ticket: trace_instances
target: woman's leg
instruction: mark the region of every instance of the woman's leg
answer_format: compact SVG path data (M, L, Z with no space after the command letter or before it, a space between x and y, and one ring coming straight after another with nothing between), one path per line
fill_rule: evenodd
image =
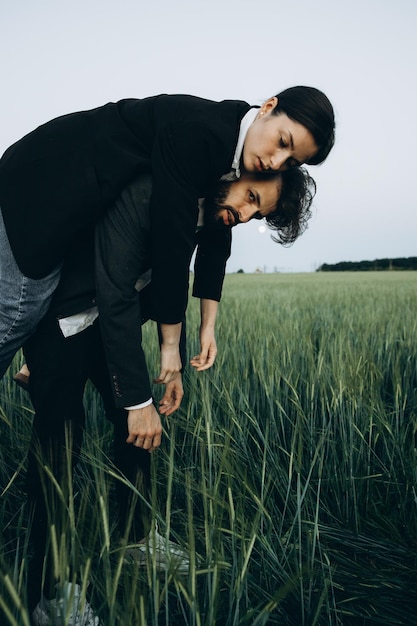
M14 258L8 239L0 210L0 378L4 375L13 357L26 340L34 331L37 325L48 309L54 291L58 284L60 276L60 267L55 269L50 275L38 280L31 279L22 274Z

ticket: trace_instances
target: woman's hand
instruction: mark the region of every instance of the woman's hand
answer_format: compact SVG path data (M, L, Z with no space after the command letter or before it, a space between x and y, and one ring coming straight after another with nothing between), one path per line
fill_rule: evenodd
M217 353L217 347L214 332L214 328L202 328L200 331L200 347L201 345L200 353L191 359L190 364L198 371L202 371L210 368L214 363Z
M173 381L180 372L182 368L182 366L179 349L179 344L181 333L181 329L182 323L176 324L160 324L161 336L162 336L161 351L161 367L159 375L154 380L155 383L160 384L167 384Z
M163 396L159 403L159 409L160 413L167 416L171 415L174 411L178 409L181 403L184 394L182 381L182 377L179 372L177 375L171 382L167 383L164 395Z

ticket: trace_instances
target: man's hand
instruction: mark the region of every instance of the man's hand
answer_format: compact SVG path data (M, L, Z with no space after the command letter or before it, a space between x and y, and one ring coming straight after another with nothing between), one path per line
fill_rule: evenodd
M142 448L151 452L158 448L161 442L162 428L160 417L154 405L150 404L145 408L129 410L127 419L129 436L126 441L133 444L134 446Z
M171 415L174 411L178 409L182 400L184 394L181 374L179 373L175 378L175 379L166 385L165 393L159 403L159 409L160 413L167 416Z

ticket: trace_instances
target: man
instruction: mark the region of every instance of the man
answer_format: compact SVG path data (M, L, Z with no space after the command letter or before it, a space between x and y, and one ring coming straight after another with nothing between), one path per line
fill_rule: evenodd
M148 283L138 294L138 276L147 272L151 265L148 206L151 192L151 179L143 177L124 191L120 200L96 228L96 268L94 268L92 231L74 245L63 267L61 281L49 312L25 346L25 353L30 370L30 392L35 411L32 440L29 451L28 494L33 519L31 537L34 553L29 572L29 606L35 625L53 623L54 616L65 610L65 597L53 598L56 592L50 553L46 557L44 578L42 574L49 526L59 521L48 517L48 499L53 491L45 466L62 488L68 477L62 459L67 457L70 448L74 466L81 447L85 417L82 399L86 381L90 379L103 398L106 415L114 424L114 462L119 472L146 497L150 478L150 452L159 446L162 428L158 413L152 402L143 409L116 407L106 365L115 346L122 363L127 353L131 367L135 369L134 354L142 355L140 326L152 313L152 299ZM202 221L206 222L197 234L198 250L195 269L194 295L209 303L207 316L202 319L202 351L191 362L199 371L212 365L215 355L214 325L217 303L220 299L226 261L230 253L232 227L261 216L274 222L283 241L293 239L305 228L312 197L311 180L304 171L276 178L260 179L245 176L238 182L226 184L202 204ZM131 489L120 479L117 483L120 535L137 543L147 536L147 543L137 545L138 552L168 547L155 530L149 533L149 523ZM170 415L179 405L183 395L181 378L179 374L167 383L159 408L161 414ZM168 566L181 571L187 568L186 556L179 546L169 543L166 558ZM152 430L135 430L134 420L128 420L135 411L142 413L150 411L157 426ZM96 626L98 621L88 603L73 623L85 626ZM145 364L129 398L135 398L133 390L143 384L150 388ZM99 277L97 283L101 292L96 312L95 274ZM76 587L73 611L78 612L78 587ZM45 579L44 598L40 600L41 581ZM136 345L130 358L130 344ZM88 314L83 318L78 316L79 311ZM185 363L184 348L180 359Z
M131 442L150 450L159 445L160 427L157 413L150 401L150 385L141 343L138 308L139 304L134 289L136 277L150 268L143 260L142 251L146 243L137 238L144 232L137 200L122 206L116 205L96 227L96 270L97 300L100 311L100 323L115 399L116 406L129 408L129 429ZM200 330L201 351L199 356L191 364L198 369L212 365L215 347L213 329L222 288L226 263L231 247L231 230L235 225L263 216L277 234L276 240L286 243L295 240L305 227L314 193L314 183L305 170L294 168L273 178L246 175L236 182L222 185L220 197L217 188L203 205L207 227L197 233L198 248L195 267L195 278L193 295L200 298L202 303L202 324ZM171 324L161 345L161 371L155 382L163 383L182 368L176 350L182 324ZM160 310L169 294L152 290L151 317L158 319L155 309ZM179 278L188 285L188 268L186 277ZM228 203L229 195L235 206Z
M151 400L150 382L141 345L140 309L135 286L137 276L150 271L151 257L151 234L148 208L151 196L150 180L145 184L142 179L141 186L131 185L96 227L96 281L102 333L117 407L129 408L129 430L131 441L150 450L159 445L160 432L152 433L156 429L160 431L159 419ZM291 243L305 228L314 191L314 183L305 170L296 168L273 179L246 175L232 183L222 183L202 205L200 224L205 220L207 227L199 231L194 290L193 294L202 300L201 353L190 362L200 371L212 365L215 355L214 325L223 282L226 261L230 253L232 227L249 219L266 217L267 221L278 233L277 241ZM167 383L183 365L177 356L178 333L171 344L164 338L161 344L161 372L154 382ZM165 293L155 295L154 290L150 316L161 304L157 300L164 300ZM91 295L91 305L95 306L97 297ZM178 332L182 325L172 326Z

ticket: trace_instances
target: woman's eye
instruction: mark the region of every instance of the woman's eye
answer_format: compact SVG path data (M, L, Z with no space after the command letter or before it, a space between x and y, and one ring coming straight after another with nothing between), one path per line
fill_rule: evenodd
M281 136L279 144L280 144L281 149L282 148L286 148L287 146L286 142Z

